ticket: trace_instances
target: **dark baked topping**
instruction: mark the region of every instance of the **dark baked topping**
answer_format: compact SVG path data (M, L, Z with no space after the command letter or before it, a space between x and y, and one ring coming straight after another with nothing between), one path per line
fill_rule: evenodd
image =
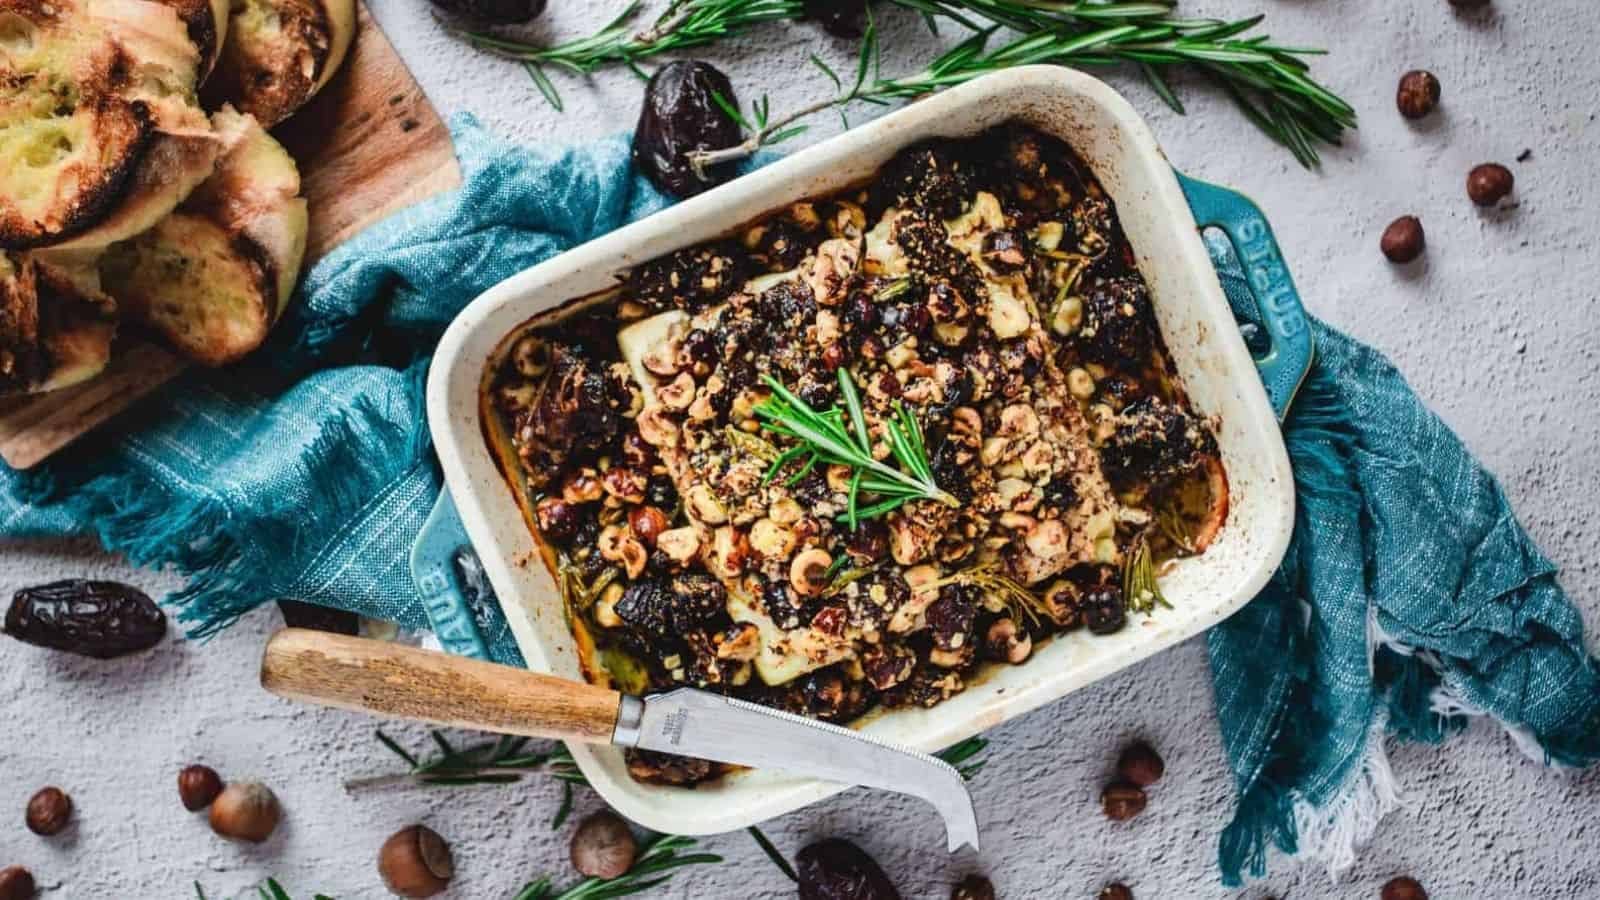
M1074 153L1057 139L1011 124L971 140L928 142L901 153L866 188L791 206L736 233L638 266L614 294L579 315L529 328L514 341L488 395L504 417L533 522L550 549L589 673L641 691L693 685L831 721L849 721L875 706L931 706L963 690L977 665L1024 665L1053 634L1080 629L1107 635L1154 607L1154 561L1203 550L1226 511L1226 487L1209 423L1191 412L1158 330L1151 297L1108 197ZM866 437L850 461L813 457L814 446L772 416L777 394ZM714 769L654 755L632 754L629 769L646 781L683 784L714 775ZM885 503L883 483L863 477L874 461L920 485L913 497ZM1132 599L1121 588L1136 562L1143 567Z

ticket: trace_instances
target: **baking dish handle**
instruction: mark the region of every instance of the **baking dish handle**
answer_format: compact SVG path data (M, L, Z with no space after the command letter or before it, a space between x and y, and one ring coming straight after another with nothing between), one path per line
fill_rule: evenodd
M1304 309L1269 223L1256 205L1240 193L1177 173L1220 281L1256 365L1272 405L1281 421L1314 360L1314 341Z
M410 566L414 582L437 639L445 651L457 655L487 660L492 658L480 624L500 616L498 601L475 553L448 490L444 487L412 547Z

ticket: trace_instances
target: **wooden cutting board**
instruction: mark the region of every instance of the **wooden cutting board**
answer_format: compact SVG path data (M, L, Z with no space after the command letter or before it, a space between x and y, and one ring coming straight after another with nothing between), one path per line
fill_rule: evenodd
M458 185L460 178L446 127L365 6L359 4L355 39L341 70L309 105L272 132L297 160L309 209L309 232L305 268L368 225L401 208ZM120 339L107 370L91 381L61 391L0 401L0 458L16 469L29 469L78 438L113 419L189 366L167 349L137 338Z

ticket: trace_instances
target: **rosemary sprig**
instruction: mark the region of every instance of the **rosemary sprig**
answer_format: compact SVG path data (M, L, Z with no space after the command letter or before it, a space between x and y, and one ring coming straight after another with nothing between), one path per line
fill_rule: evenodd
M1123 591L1125 603L1131 612L1152 613L1157 604L1167 608L1173 608L1161 593L1157 580L1153 554L1147 535L1141 534L1130 549L1124 566L1123 579Z
M1014 617L1024 616L1032 623L1036 625L1049 616L1048 608L1042 599L1005 573L998 560L978 563L933 582L933 587L957 584L974 587L1002 601L1012 612Z
M774 459L764 478L768 483L793 463L804 462L786 483L795 484L817 465L845 465L852 470L846 514L841 518L855 530L860 520L886 514L911 500L927 500L957 507L959 501L938 486L932 472L920 426L905 405L896 402L894 414L883 422L884 433L899 469L875 458L860 397L847 369L839 368L838 377L844 410L836 406L823 413L815 410L769 375L762 380L774 393L753 409L767 430L799 442ZM859 502L862 493L878 498L864 509Z
M1303 165L1311 168L1320 162L1316 144L1338 145L1344 130L1356 127L1355 109L1312 78L1304 57L1323 51L1273 44L1267 35L1241 36L1264 20L1262 15L1233 21L1171 18L1174 0L1132 3L1048 2L1044 0L893 0L897 5L954 20L975 30L974 35L940 56L921 72L895 78L867 80L866 72L877 70L878 43L875 25L869 20L861 46L856 82L846 91L836 73L817 60L819 67L841 90L836 96L777 118L770 117L739 146L691 154L695 166L706 167L744 158L813 113L859 100L878 104L915 97L1014 66L1037 64L1095 67L1135 64L1161 99L1179 113L1185 110L1164 74L1167 67L1188 66L1219 84L1252 123L1292 152ZM992 34L1003 27L1022 35L993 50L986 47Z
M629 25L643 3L635 0L617 17L589 36L546 48L487 32L461 29L446 23L444 27L479 48L497 55L521 61L545 97L558 109L562 108L559 93L544 71L546 66L556 66L584 76L608 65L627 65L643 77L636 64L643 59L689 49L739 35L763 23L800 18L804 12L804 0L675 0L650 27L635 33Z
M479 742L460 748L455 747L440 730L432 730L431 736L439 752L423 761L380 730L376 730L376 739L412 767L407 772L353 779L344 784L349 791L403 784L430 786L449 786L516 783L528 772L543 771L568 785L586 783L567 749L559 744L544 750L530 750L527 746L529 738L500 735L496 740Z
M612 879L588 878L558 893L551 877L546 876L526 885L515 896L514 900L604 900L641 893L670 880L677 869L687 866L722 862L722 856L708 853L679 853L697 844L694 838L671 835L657 835L645 844L633 866L623 875Z

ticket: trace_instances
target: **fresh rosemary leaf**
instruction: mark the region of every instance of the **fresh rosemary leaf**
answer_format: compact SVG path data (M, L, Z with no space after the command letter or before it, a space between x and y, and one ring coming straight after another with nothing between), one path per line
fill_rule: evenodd
M722 862L722 857L707 853L680 855L680 851L693 847L696 842L693 838L673 835L657 835L643 846L633 866L629 871L614 879L588 878L557 894L553 882L549 877L543 877L528 884L515 896L515 900L601 900L637 894L670 880L676 869L688 866Z
M559 830L569 817L573 808L574 800L573 784L569 781L563 781L562 786L563 793L561 802L555 815L552 820L550 827L552 831Z
M799 879L797 874L790 863L764 833L761 829L755 826L750 826L747 830L758 845L774 864L792 881L798 883Z
M1157 604L1167 608L1173 608L1161 593L1157 580L1153 553L1150 547L1147 535L1140 535L1130 549L1125 562L1123 576L1123 593L1126 606L1131 612L1151 613Z
M429 733L439 752L425 760L420 760L379 729L375 734L380 743L408 763L408 772L352 779L346 782L346 788L351 790L400 784L431 786L454 786L517 783L528 772L543 770L556 779L573 783L584 783L569 753L560 744L544 752L527 752L527 738L506 736L458 749L438 730Z
M766 430L799 442L779 455L764 477L768 483L793 462L805 457L807 469L815 464L844 465L852 470L846 511L840 518L854 530L862 519L885 514L916 498L957 506L955 498L940 488L933 477L920 429L910 412L902 406L883 424L897 468L872 457L872 439L859 393L846 368L837 370L844 410L835 407L823 412L814 410L770 375L762 379L774 393L754 409ZM860 500L863 491L878 498L863 509ZM843 425L847 415L851 426Z
M381 730L375 730L376 738L386 747L406 761L408 765L415 767L419 764L417 759L407 751L401 747Z
M987 763L983 760L972 760L987 749L989 741L983 737L973 736L934 755L955 767L965 780L970 780L980 772Z

